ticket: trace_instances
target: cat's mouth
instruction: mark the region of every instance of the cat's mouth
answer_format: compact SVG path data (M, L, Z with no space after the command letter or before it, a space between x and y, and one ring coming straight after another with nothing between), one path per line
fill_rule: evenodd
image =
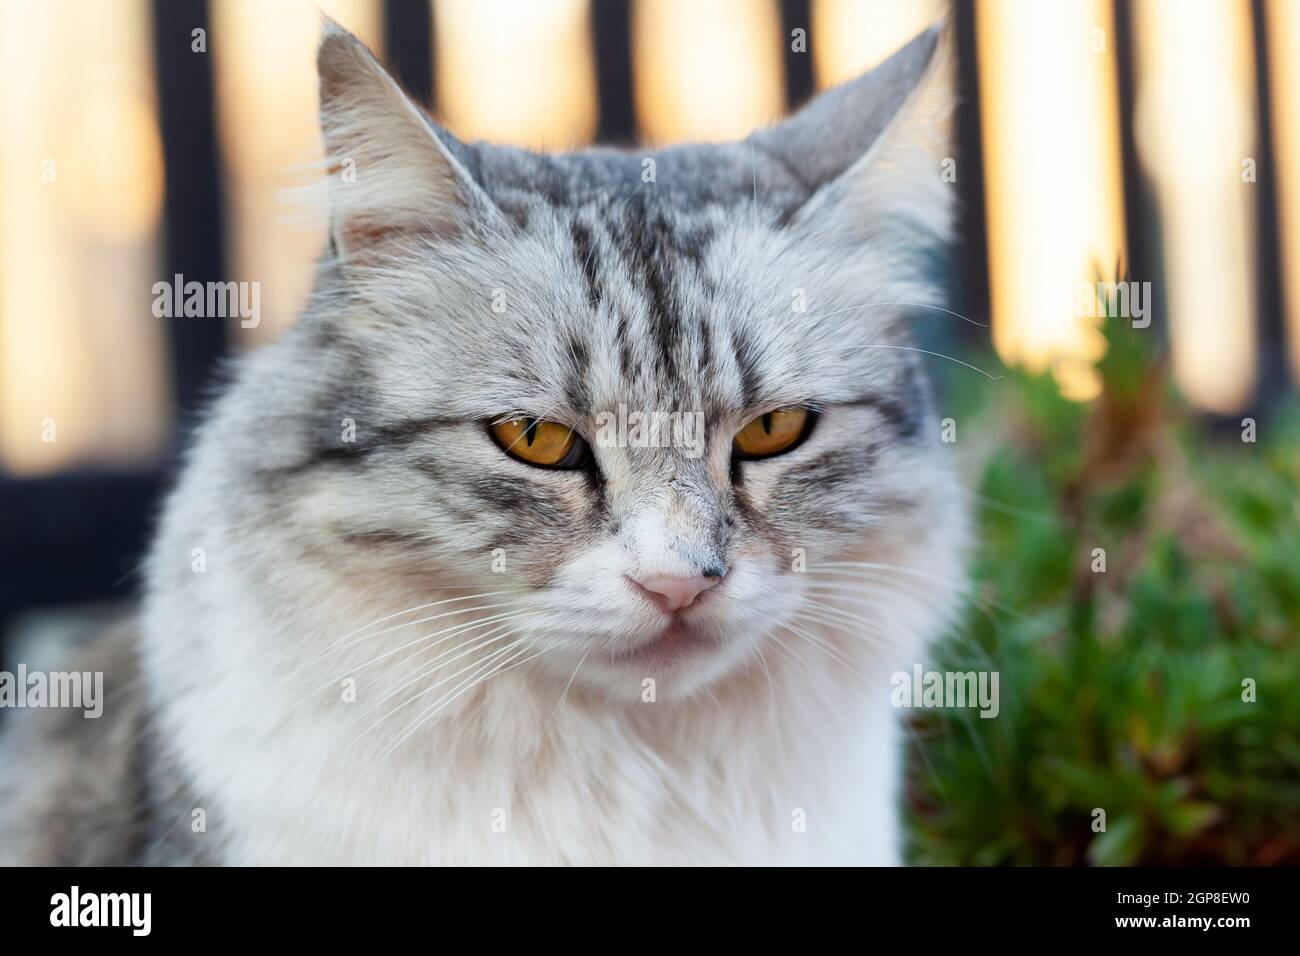
M664 667L715 648L718 643L680 619L675 618L657 635L632 648L614 651L605 655L609 662L617 665Z

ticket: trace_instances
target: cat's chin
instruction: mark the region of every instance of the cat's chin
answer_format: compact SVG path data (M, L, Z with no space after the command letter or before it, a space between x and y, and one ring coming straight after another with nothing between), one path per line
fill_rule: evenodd
M643 670L647 668L664 669L689 663L693 659L722 652L721 642L697 627L678 619L671 622L658 634L642 641L632 648L604 652L602 656L605 663L614 667L626 667Z
M567 680L576 676L573 687L582 686L598 691L601 700L633 703L691 697L724 679L738 667L750 652L750 642L707 625L676 620L655 633L638 635L636 643L622 643L614 648L596 647L580 656L582 663L571 666L562 676Z

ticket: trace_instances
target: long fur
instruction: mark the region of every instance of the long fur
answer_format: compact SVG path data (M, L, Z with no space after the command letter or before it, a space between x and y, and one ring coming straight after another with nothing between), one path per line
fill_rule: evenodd
M138 648L149 734L148 825L134 857L147 862L465 864L898 863L899 729L888 678L917 659L954 607L961 580L964 515L907 318L940 300L928 253L946 239L950 204L938 164L944 155L947 63L938 31L924 34L874 72L743 143L638 153L597 149L558 157L459 142L419 113L357 40L328 25L321 46L323 128L330 157L332 241L310 306L292 331L246 359L197 438L153 548ZM726 574L686 615L711 648L678 662L626 663L663 621L625 576L699 574ZM572 472L537 469L504 455L486 425L516 414L569 424L593 445L594 464ZM699 458L676 448L597 447L592 416L618 408L703 414L708 442ZM758 414L792 404L817 411L810 438L788 455L736 463L730 439Z

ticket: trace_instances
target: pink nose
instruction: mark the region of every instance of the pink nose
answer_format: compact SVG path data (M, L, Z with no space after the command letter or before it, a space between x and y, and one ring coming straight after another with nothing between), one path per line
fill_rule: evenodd
M651 599L656 601L665 611L671 612L690 605L699 594L717 584L721 579L717 577L694 576L690 577L660 576L650 576L638 579L629 578L633 583L641 588Z

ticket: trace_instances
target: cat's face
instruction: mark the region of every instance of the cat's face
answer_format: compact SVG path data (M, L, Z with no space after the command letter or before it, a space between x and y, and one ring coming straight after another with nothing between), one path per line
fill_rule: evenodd
M934 299L919 251L935 212L911 210L877 166L896 166L923 137L906 128L892 154L854 160L824 183L803 183L776 141L655 154L549 159L453 144L387 97L386 79L350 38L335 36L321 52L327 139L336 155L356 158L356 180L335 187L334 262L314 310L283 345L304 367L302 455L270 484L341 578L361 576L393 590L402 606L445 600L444 610L476 608L445 640L497 658L635 699L652 677L660 694L692 693L753 661L764 641L825 618L816 583L835 579L835 561L906 562L915 545L952 533L953 491L919 356L906 337L907 316ZM409 188L404 195L378 192L383 166L398 166ZM403 181L391 168L384 189Z

